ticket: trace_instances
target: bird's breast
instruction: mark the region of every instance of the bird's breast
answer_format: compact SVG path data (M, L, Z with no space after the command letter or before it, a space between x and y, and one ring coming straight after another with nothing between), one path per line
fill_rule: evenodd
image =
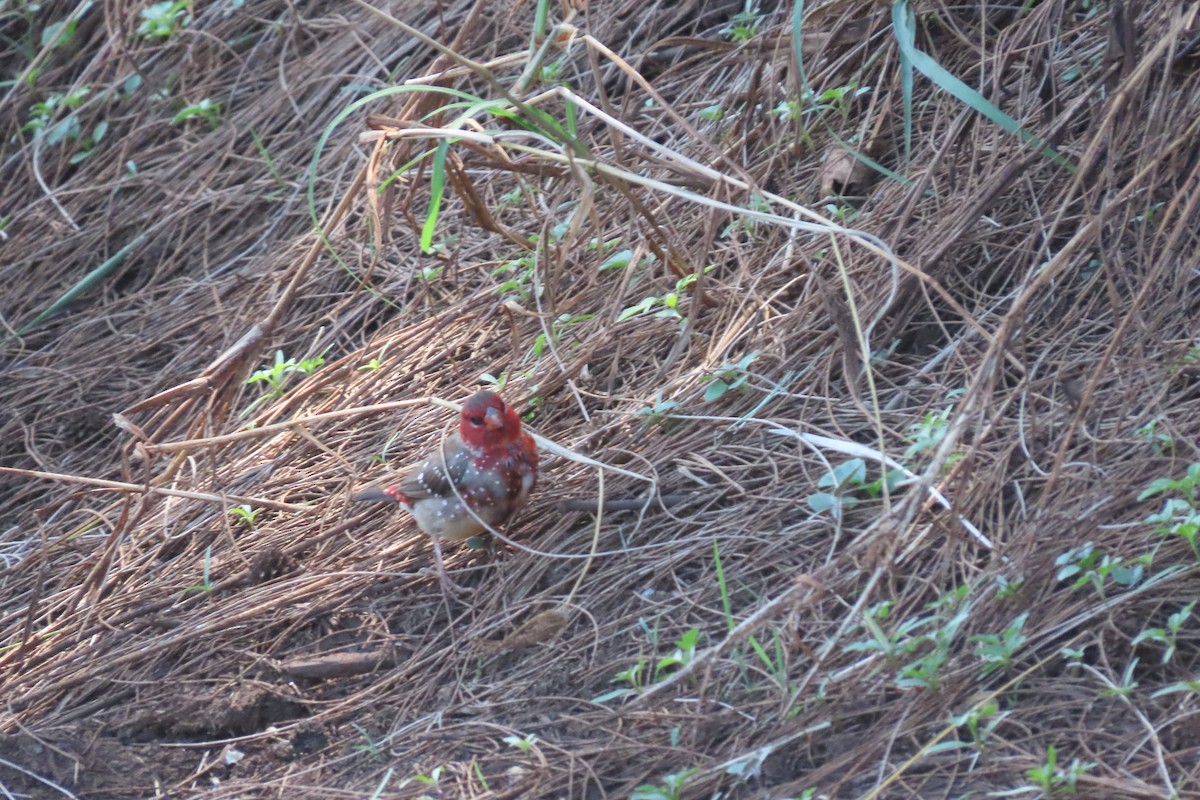
M416 501L410 508L412 514L419 528L428 535L450 541L461 541L481 533L486 529L456 497L447 498L433 497ZM485 519L486 514L478 514Z

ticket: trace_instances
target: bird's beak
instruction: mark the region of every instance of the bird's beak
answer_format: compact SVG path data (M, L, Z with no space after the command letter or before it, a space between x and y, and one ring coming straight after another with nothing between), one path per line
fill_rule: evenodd
M504 428L504 417L501 411L493 407L489 407L485 414L484 422L487 429L491 431L496 431Z

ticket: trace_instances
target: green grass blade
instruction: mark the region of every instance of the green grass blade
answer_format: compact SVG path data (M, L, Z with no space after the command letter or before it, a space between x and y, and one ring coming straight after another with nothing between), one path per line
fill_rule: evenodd
M432 242L433 235L439 215L445 187L445 164L449 143L447 139L443 138L438 141L434 155L430 185L430 203L429 210L422 228L420 243L421 250L426 254L433 253Z
M732 613L730 600L724 572L719 550L718 540L714 537L713 544L713 552L715 569L718 582L718 586L728 627L732 631L736 626Z
M903 56L918 70L937 85L1011 134L1038 148L1049 158L1061 166L1074 172L1074 164L1050 147L1043 145L1039 139L1021 127L1019 123L945 69L926 53L917 49L915 45L915 15L907 0L898 0L892 7L893 28ZM906 135L909 123L906 116Z
M793 6L792 21L792 41L793 53L797 71L798 82L802 91L808 88L807 80L804 66L803 53L803 12L804 4L803 0L796 0Z
M911 160L911 153L913 109L913 64L903 43L904 41L915 42L915 18L910 10L908 14L897 13L898 3L893 8L893 25L898 28L897 38L900 43L900 59L904 138L904 160L907 165ZM902 27L903 33L899 32Z
M89 273L38 315L17 329L16 334L22 335L33 329L91 289L113 272L133 248L142 242L147 234L142 233Z

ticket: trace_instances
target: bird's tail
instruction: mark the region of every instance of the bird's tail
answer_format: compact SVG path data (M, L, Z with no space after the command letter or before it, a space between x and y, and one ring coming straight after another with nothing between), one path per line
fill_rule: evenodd
M355 501L382 502L388 502L395 503L400 502L400 498L387 487L369 487L353 495L351 499Z

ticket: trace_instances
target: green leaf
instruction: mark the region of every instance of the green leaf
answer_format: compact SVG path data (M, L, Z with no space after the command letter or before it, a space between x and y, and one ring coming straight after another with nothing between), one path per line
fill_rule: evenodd
M1137 500L1141 501L1165 491L1168 491L1175 487L1176 482L1168 478L1160 478L1153 481L1148 488L1138 495Z
M709 384L704 394L704 402L713 402L719 399L728 391L729 387L726 382L720 379L716 379Z
M613 254L603 261L598 268L598 271L604 271L623 268L627 266L631 263L633 256L633 251L630 249L623 249Z
M634 694L635 690L628 688L619 688L601 694L593 698L591 702L598 703L608 702L607 701Z
M57 144L69 136L79 123L73 115L60 121L47 130L45 134L45 141L51 145Z
M838 498L834 495L829 493L819 492L808 496L807 501L808 506L816 513L825 513L838 506Z
M58 39L55 47L61 47L69 43L74 34L77 23L77 19L64 19L46 26L42 33L41 40L41 46L44 48L48 47ZM65 31L59 40L59 33L65 29Z
M131 95L142 85L143 80L140 74L134 73L125 80L122 85L122 91L126 96Z
M655 304L659 302L658 298L654 296L648 296L635 305L628 307L619 313L616 321L620 322L635 316L643 314L649 311Z
M865 482L866 472L866 465L864 460L860 458L854 458L837 465L831 472L827 472L818 482L818 487L827 488L839 488L851 484L861 484Z

